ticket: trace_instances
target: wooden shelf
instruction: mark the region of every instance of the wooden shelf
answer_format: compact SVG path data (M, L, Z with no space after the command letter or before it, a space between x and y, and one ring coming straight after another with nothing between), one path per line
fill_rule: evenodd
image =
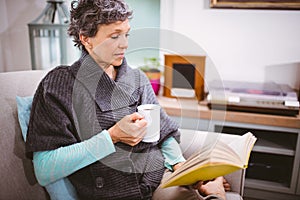
M193 118L197 118L209 120L222 120L226 121L244 123L264 125L292 128L300 128L300 115L294 116L296 117L290 116L283 116L275 115L261 114L242 112L237 112L217 110L210 110L206 105L200 105L196 99L174 98L170 98L161 96L157 96L158 100L160 104L170 116L189 117Z
M264 188L264 190L268 190L272 191L275 190L283 192L288 192L289 190L289 189L288 185L281 183L271 181L267 181L255 179L247 178L245 182L245 187L255 188L259 189Z
M291 148L289 149L281 147L280 147L277 145L272 147L269 143L271 143L267 141L263 141L265 142L259 143L258 140L256 144L253 148L253 152L268 153L282 155L291 156L295 156L295 150L291 149Z

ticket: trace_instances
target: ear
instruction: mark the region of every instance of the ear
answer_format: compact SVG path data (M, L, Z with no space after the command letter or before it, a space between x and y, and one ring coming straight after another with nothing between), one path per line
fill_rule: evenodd
M79 37L81 42L85 47L87 49L92 49L92 45L89 37L82 34L80 34Z

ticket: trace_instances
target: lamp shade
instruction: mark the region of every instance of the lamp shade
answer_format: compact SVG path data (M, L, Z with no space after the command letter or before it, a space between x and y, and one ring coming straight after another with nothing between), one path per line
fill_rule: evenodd
M58 65L65 64L69 64L70 60L77 52L71 40L67 34L67 30L69 23L69 19L70 15L68 10L65 5L63 0L48 0L46 6L40 15L34 20L28 24L29 32L31 59L32 69L45 69L54 67Z

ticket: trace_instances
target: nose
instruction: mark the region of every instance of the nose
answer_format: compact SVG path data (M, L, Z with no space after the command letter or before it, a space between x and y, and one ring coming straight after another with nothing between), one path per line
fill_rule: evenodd
M119 47L119 48L126 49L128 48L128 37L125 35L123 35L120 40Z

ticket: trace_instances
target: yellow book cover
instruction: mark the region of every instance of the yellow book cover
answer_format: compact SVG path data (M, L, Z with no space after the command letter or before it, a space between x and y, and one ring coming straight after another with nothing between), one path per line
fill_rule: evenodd
M211 147L211 144L204 146L187 159L185 163L168 177L162 180L162 187L164 188L172 186L183 185L190 185L195 183L200 180L204 181L213 179L217 177L225 175L241 169L247 168L251 152L256 141L256 137L252 133L248 132L242 136L240 136L228 143L225 143L219 140L217 140Z

